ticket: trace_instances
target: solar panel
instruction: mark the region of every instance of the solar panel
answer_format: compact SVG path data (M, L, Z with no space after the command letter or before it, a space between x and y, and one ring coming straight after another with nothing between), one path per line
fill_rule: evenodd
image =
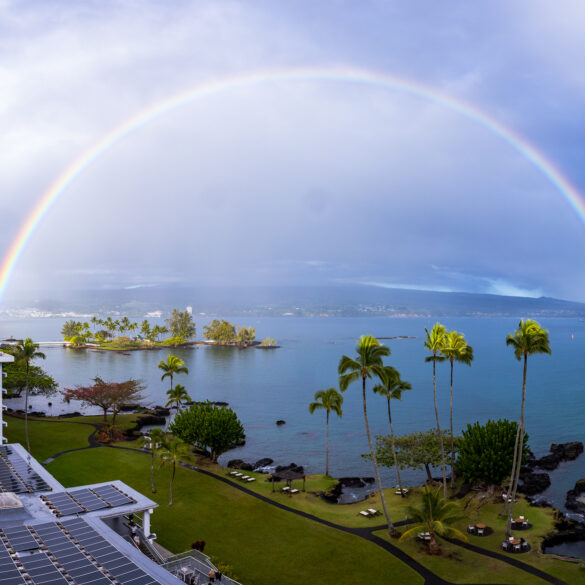
M5 491L12 491L15 493L20 493L40 491L51 491L51 488L32 467L28 462L23 459L20 455L9 446L0 446L0 483Z
M82 513L86 511L78 504L65 492L53 493L50 497L46 496L42 496L46 504L57 513L57 516L64 516L66 515Z
M70 585L62 573L49 558L47 554L43 552L39 552L29 556L25 556L20 559L21 563L36 585Z
M26 585L26 581L17 567L13 559L7 549L4 543L0 540L0 583L3 585Z
M82 506L88 511L92 511L102 509L109 507L107 503L96 495L86 488L75 490L67 493L76 500Z
M149 575L112 545L103 537L82 519L75 519L69 521L63 522L63 525L93 557L105 567L118 581L124 585L155 585L159 582Z
M2 531L8 541L10 548L17 552L35 550L39 548L39 545L29 530L26 526L19 526L17 527L5 527Z
M107 502L113 507L120 506L136 502L131 498L112 485L106 485L97 487L91 489L93 491Z

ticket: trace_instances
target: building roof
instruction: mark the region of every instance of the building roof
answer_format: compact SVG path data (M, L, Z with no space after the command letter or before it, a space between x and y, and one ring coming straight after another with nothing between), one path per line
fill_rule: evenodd
M6 500L6 507L0 506L0 582L12 585L154 585L170 585L180 583L173 575L152 561L130 542L126 540L103 522L103 518L137 513L157 507L156 503L120 481L116 481L66 489L17 443L0 447L0 500ZM16 496L10 487L15 487L20 490Z

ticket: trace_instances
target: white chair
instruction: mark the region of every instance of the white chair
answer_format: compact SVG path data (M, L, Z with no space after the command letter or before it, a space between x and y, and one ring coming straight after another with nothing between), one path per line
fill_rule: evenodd
M359 514L365 517L369 517L370 516L369 512L363 510L359 512Z
M373 516L378 514L378 511L374 509L369 509L367 510L372 516L373 514Z
M252 482L256 480L257 479L253 477L249 477L247 480L247 482Z
M478 528L477 531L477 535L479 536L483 536L484 534L484 529L482 528Z
M291 489L290 492L291 494L295 494L299 492L299 490L295 488L296 489Z

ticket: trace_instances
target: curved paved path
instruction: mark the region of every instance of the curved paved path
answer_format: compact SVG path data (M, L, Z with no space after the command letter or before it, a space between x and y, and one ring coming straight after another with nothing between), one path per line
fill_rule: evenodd
M389 552L423 577L425 585L455 585L433 573L423 565L408 555L401 549L384 539L374 534L374 532L386 528L386 525L382 525L359 528L349 527L337 524L297 509L292 508L238 484L228 478L180 461L181 466L224 483L264 502L280 509L340 531L354 535L374 543ZM498 560L550 583L554 585L568 585L566 582L517 559L464 542L446 538L448 542L479 554ZM95 434L99 428L97 424L69 421L75 424L85 424L94 428L88 439L88 446L76 448L59 452L42 463L46 465L62 455L73 452L100 447L106 447L131 451L144 454L150 454L149 451L135 448L101 444L95 441ZM407 525L407 521L395 522L395 526ZM66 421L49 421L53 422L68 422Z

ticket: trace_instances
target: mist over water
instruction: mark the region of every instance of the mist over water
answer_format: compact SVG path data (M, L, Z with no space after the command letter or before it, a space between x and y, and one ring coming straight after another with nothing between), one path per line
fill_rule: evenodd
M337 386L337 365L342 354L353 356L358 336L369 333L379 337L412 336L416 339L383 340L393 352L386 362L397 368L414 389L405 393L402 402L392 402L393 420L398 435L435 427L431 364L424 363L424 328L433 326L435 318L347 318L243 317L230 320L242 325L256 327L257 338L275 337L282 348L274 350L239 349L202 346L171 351L183 359L191 373L176 378L195 400L225 401L236 411L246 430L246 445L221 456L221 464L237 457L252 462L264 457L272 457L277 465L295 462L312 473L324 471L325 413L308 414L308 405L317 390ZM526 423L530 446L537 456L544 455L552 442L584 441L582 414L585 410L585 365L582 359L585 343L585 320L560 318L539 320L550 333L552 355L529 357L526 415ZM518 318L440 318L444 326L464 333L476 356L471 367L455 364L454 426L457 433L468 423L500 418L518 419L520 411L522 367L505 344L505 336L517 327ZM165 350L131 352L127 354L43 347L48 358L41 364L58 382L61 388L88 383L95 375L114 382L136 377L144 380L149 405L164 404L169 381L161 382L157 364L172 352ZM372 466L360 456L368 451L364 427L360 384L354 384L344 393L343 418L330 418L330 465L333 476L372 476ZM36 341L58 340L63 319L25 319L0 322L0 338L30 336ZM575 461L563 464L551 476L554 485L543 495L562 508L567 490L583 475L583 456ZM368 392L368 414L373 435L389 433L385 399ZM449 429L449 364L437 365L439 405L442 428ZM58 398L32 398L33 409L56 415L59 411L82 410L80 404L61 405ZM424 472L404 471L406 483L423 482ZM383 470L385 485L396 484L392 470ZM199 338L208 319L196 318ZM18 401L8 401L8 407L19 408ZM278 418L286 421L286 425L276 426Z

